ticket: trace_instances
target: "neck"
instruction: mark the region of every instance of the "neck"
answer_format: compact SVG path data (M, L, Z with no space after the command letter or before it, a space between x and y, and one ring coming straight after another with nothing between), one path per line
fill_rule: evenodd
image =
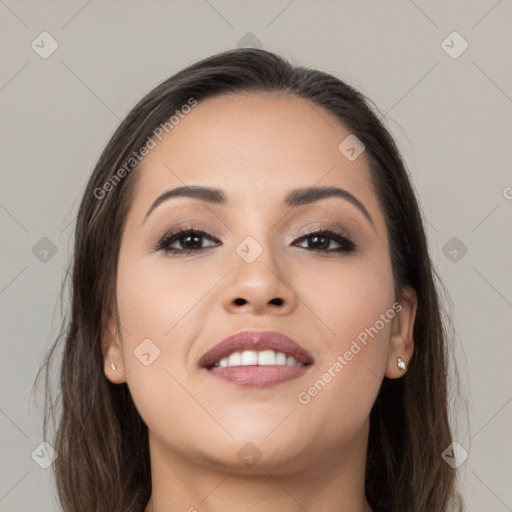
M364 482L368 429L368 421L351 441L349 446L342 446L334 450L332 446L315 447L315 451L302 454L298 459L285 464L263 466L261 462L250 468L222 466L218 463L194 463L179 453L169 453L150 435L151 468L152 472L152 496L143 512L204 512L233 512L241 510L253 512L266 512L270 510L285 510L289 512L303 512L307 510L321 510L325 512L372 512L364 493Z

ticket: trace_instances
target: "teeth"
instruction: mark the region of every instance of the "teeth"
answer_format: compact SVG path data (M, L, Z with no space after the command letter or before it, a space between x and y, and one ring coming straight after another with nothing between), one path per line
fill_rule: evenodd
M284 353L280 352L278 353L277 353L275 357L275 361L277 365L286 365L287 359L286 355Z
M240 365L244 366L249 365L256 365L258 362L258 352L252 351L245 351L241 353L240 360Z
M286 364L290 366L296 365L294 364L298 362L291 356L288 356L286 360Z
M265 350L258 353L258 364L261 365L275 365L276 363L275 358L276 360L276 355L274 351L272 350Z
M287 357L284 353L268 349L269 350L258 351L260 352L247 350L242 352L234 352L228 357L223 358L214 366L223 367L243 366L252 365L263 365L268 366L273 365L304 366L304 364L297 361L294 357L290 356Z
M232 354L227 358L228 360L226 366L240 366L241 360L241 356L239 352L236 352Z

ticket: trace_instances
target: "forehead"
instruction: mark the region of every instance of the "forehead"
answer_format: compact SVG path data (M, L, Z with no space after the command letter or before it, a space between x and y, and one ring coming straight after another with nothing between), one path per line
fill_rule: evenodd
M248 200L270 204L275 200L282 203L284 194L292 188L335 185L343 187L366 202L377 204L370 181L367 160L364 152L355 160L351 161L340 151L339 146L351 133L350 129L322 107L285 92L241 93L219 96L200 101L189 113L182 115L169 133L162 138L143 160L134 201L146 205L166 189L190 185L204 185L226 190L230 203Z

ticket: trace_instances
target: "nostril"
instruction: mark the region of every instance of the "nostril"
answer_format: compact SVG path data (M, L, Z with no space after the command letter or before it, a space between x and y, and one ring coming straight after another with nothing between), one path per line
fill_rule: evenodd
M283 299L281 298L275 298L270 301L270 303L278 305L282 305L283 303Z
M242 298L236 298L238 299L234 299L236 300L234 301L236 305L242 305L246 303L246 300Z

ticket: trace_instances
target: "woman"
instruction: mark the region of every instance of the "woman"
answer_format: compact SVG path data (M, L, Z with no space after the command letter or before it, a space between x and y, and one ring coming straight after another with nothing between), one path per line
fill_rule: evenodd
M154 89L134 107L108 143L90 179L78 213L72 274L72 312L63 332L64 348L61 370L62 416L57 419L55 475L59 498L65 511L165 512L181 510L407 512L461 510L461 501L455 489L455 472L440 455L453 442L448 419L445 336L426 238L415 194L393 139L356 90L329 74L292 65L269 51L241 48L216 55L189 66ZM45 363L47 371L58 345L57 339Z

